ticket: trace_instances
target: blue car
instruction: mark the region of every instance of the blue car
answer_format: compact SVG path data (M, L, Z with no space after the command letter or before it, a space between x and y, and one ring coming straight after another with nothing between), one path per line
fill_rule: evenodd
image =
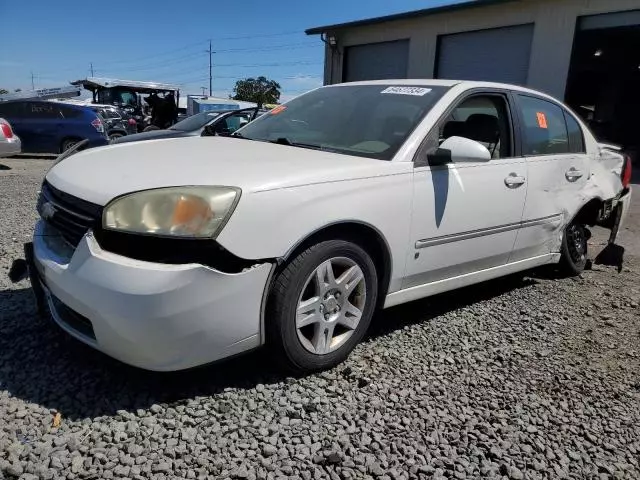
M85 139L89 141L86 148L108 145L108 138L103 120L90 107L45 101L18 101L0 102L0 117L4 118L10 122L15 132L22 140L22 153L60 153L70 148L78 142Z

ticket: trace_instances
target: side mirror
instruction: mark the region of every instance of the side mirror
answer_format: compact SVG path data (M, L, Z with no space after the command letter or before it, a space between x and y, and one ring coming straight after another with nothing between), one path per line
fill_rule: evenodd
M476 162L484 162L492 160L491 154L485 146L476 141L464 137L452 136L444 141L437 149L427 154L429 164L433 166L442 165L449 163Z

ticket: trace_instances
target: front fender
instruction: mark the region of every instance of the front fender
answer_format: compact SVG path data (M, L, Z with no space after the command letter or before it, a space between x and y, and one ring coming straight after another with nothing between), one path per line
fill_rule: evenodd
M378 176L361 179L323 183L249 193L243 195L234 213L217 240L225 248L238 257L248 259L271 258L285 258L292 249L311 234L328 226L348 222L367 224L379 231L389 246L393 276L392 280L402 277L409 242L413 175L409 163L406 172L392 175Z

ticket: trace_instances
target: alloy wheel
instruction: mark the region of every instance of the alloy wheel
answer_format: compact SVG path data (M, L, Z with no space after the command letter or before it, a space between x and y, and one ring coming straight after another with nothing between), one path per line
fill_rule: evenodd
M296 326L298 339L306 350L317 355L325 355L338 349L351 337L360 322L366 303L366 283L363 271L354 260L344 257L335 257L322 262L308 277L299 296L296 312Z
M578 264L585 260L587 252L587 237L585 229L582 225L576 224L571 224L567 229L567 246L569 254L574 262Z

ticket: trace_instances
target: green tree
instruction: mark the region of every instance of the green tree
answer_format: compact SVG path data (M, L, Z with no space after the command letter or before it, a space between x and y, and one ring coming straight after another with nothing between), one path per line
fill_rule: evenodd
M20 88L18 88L13 91L16 93L20 92L23 90Z
M9 92L8 90L1 88L0 89L0 94L8 94Z
M281 86L273 80L270 80L263 76L255 78L249 78L242 80L238 80L233 90L234 94L231 99L256 103L260 107L265 104L269 104L278 103L280 96L280 90Z

